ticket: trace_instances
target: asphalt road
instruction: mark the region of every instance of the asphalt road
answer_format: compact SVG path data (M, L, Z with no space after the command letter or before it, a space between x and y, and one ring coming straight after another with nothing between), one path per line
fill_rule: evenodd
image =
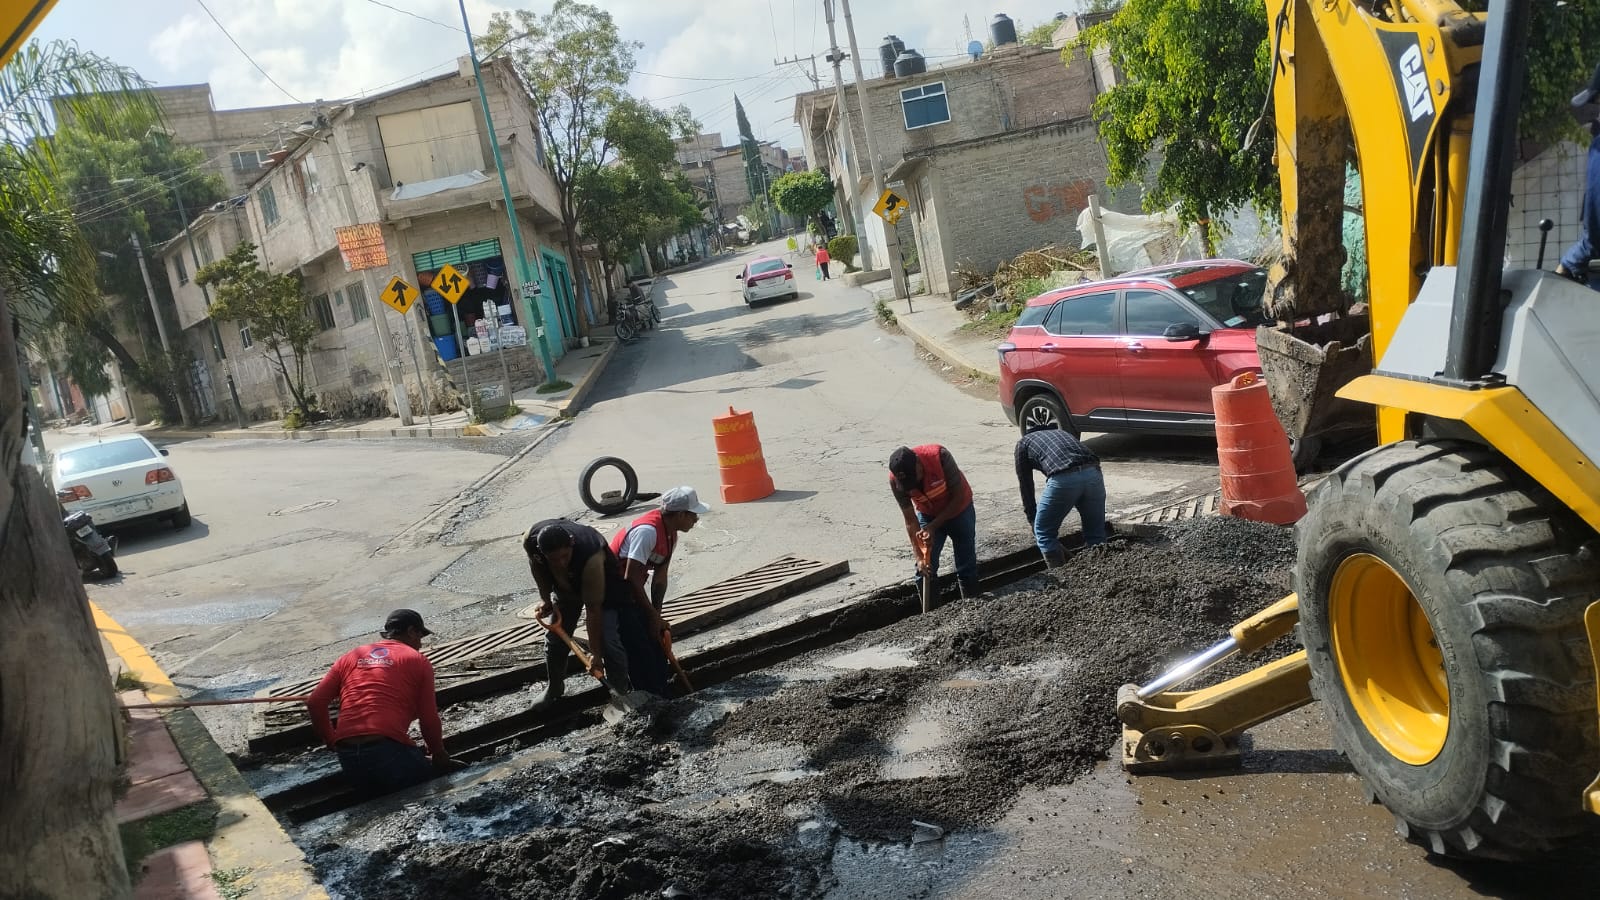
M633 464L646 491L689 483L715 507L681 543L673 568L674 594L696 589L790 554L851 563L851 576L743 620L750 627L909 576L912 563L900 518L885 484L887 455L898 445L938 442L949 446L977 493L980 539L992 549L1012 549L1027 540L1010 459L1015 434L994 398L953 384L917 355L909 339L878 326L865 291L813 279L809 262L796 264L801 298L747 309L734 275L754 251L664 278L658 290L665 322L634 345L621 347L583 412L466 499L457 496L533 438L284 442L207 440L172 444L170 459L190 498L195 524L184 532L157 525L125 533L119 552L122 578L88 587L91 596L146 644L186 694L243 697L287 678L314 676L344 649L372 636L392 606L416 607L443 639L512 624L533 598L519 539L530 523L549 516L575 515L609 532L630 517L602 520L582 508L576 477L595 456L619 455ZM1215 472L1215 447L1203 441L1101 437L1112 510ZM722 504L711 419L732 407L753 411L777 493L757 503ZM228 748L239 747L241 715L207 710L207 720Z

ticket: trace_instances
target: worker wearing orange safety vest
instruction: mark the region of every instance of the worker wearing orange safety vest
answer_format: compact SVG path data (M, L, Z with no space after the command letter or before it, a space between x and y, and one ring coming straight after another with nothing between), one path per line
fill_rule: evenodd
M668 587L670 562L680 533L692 530L700 515L711 508L701 501L693 487L680 486L662 494L660 507L637 518L626 528L613 535L610 546L622 565L623 575L641 606L646 601L645 582L650 581L648 601L658 613L662 610Z
M973 493L970 486L947 449L937 444L928 444L913 448L901 447L895 450L889 460L891 490L901 510L913 547L926 546L928 551L928 576L936 578L943 547L947 539L954 544L955 568L961 595L969 598L979 596ZM918 571L919 588L923 573Z

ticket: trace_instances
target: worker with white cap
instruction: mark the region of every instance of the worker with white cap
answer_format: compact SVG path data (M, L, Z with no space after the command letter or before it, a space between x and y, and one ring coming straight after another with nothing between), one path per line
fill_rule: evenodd
M700 500L694 487L680 486L667 491L661 496L661 506L637 518L626 528L613 535L610 545L622 565L624 579L628 582L639 605L648 602L659 614L665 601L669 580L669 567L680 533L690 531L697 523L700 515L711 508ZM662 632L666 631L665 620L659 620ZM647 578L651 585L647 595L645 589Z

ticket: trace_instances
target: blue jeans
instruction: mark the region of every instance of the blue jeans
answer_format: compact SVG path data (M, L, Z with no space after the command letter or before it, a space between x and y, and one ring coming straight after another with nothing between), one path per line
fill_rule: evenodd
M1070 511L1077 509L1081 519L1085 546L1092 546L1106 542L1105 513L1106 493L1101 471L1098 467L1088 466L1049 477L1039 499L1034 520L1034 533L1037 546L1042 553L1051 553L1059 550L1061 546L1058 535L1062 523Z
M337 750L342 770L358 793L365 797L373 797L399 790L428 780L434 776L434 769L423 748L409 743L403 744L387 737L372 742L356 745L338 745Z
M932 574L937 575L943 548L947 539L954 543L955 570L958 580L965 581L978 579L978 570L975 525L975 504L969 503L964 511L948 521L933 533L930 551L930 567ZM931 518L917 512L917 520L921 526L926 527Z

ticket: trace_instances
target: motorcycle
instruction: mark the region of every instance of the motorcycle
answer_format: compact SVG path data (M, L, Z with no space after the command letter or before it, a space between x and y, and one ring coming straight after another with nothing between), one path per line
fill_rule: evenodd
M105 579L115 577L119 571L115 558L115 538L108 539L95 528L91 517L87 512L78 511L65 514L63 523L71 543L75 560L83 577Z

